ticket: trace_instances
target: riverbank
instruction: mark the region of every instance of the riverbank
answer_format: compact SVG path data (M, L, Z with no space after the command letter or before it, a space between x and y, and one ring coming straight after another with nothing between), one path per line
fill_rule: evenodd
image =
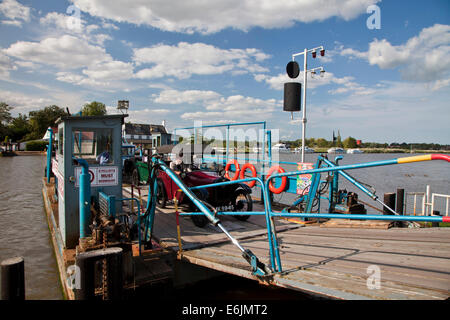
M11 155L16 156L44 156L46 155L46 151L13 151L12 150Z
M436 153L450 153L450 150L417 150L413 149L412 151L410 150L405 149L383 148L360 148L358 149L362 151L365 153L384 153L388 154L397 153L406 153L404 154L412 153L416 154L421 153L431 154ZM314 148L316 154L317 153L327 153L328 148Z

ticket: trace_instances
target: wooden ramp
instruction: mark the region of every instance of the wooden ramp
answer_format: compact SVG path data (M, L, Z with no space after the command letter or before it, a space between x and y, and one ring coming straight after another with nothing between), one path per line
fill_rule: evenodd
M283 273L272 275L269 284L337 299L447 299L450 295L450 228L409 229L405 228L377 229L335 228L322 228L311 225L304 226L281 219L276 219L276 226L281 257ZM201 266L247 278L257 280L251 273L250 265L242 258L239 249L228 240L225 235L209 224L206 228L197 228L188 217L181 217L180 221L183 249L179 259ZM269 250L264 216L252 216L245 223L224 215L221 220L223 224L245 249L249 249L263 262L270 265ZM165 247L178 251L176 221L173 206L163 210L158 210L155 217L154 236ZM378 269L380 277L379 289L375 288L377 283L372 279ZM261 207L254 209L263 211Z

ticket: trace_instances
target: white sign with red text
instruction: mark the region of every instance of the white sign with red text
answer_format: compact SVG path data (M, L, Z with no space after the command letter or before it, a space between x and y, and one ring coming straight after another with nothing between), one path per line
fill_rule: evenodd
M58 166L58 161L54 159L52 159L52 165L51 169L58 181L57 185L58 193L58 198L64 199L64 181L63 177L59 171Z
M114 186L118 185L118 176L119 170L117 166L107 166L101 167L90 167L89 170L91 185L91 187ZM76 187L80 186L79 185L79 177L81 173L82 169L81 167L75 167Z

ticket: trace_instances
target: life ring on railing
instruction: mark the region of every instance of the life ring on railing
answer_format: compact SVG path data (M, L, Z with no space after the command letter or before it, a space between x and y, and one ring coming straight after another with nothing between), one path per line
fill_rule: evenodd
M257 172L255 167L250 163L245 163L242 167L240 174L240 179L245 179L245 171L249 168L252 174L252 177L256 177L257 176ZM256 184L256 181L254 179L253 181L243 182L246 184L251 188Z
M239 164L236 159L233 159L228 162L225 168L225 178L226 178L232 181L236 180L239 178L240 170ZM231 178L230 179L229 172L230 167L232 164L234 164L235 168L236 171L234 176Z
M269 183L269 190L274 193L277 194L281 193L285 188L287 183L287 176L286 178L285 176L281 178L281 185L277 188L275 188L271 180ZM274 171L278 171L278 173L284 173L285 171L282 167L278 166L274 166L270 168L268 172L267 179L269 179L271 175Z

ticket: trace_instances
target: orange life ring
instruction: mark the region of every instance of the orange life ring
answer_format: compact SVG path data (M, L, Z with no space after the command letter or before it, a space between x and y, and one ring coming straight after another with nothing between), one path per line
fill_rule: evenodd
M250 163L245 163L242 167L240 174L240 179L245 179L245 171L249 168L252 174L252 177L256 177L257 176L257 172L255 167ZM256 184L256 183L255 179L254 181L243 182L246 184L251 188Z
M274 186L271 180L269 183L269 187L270 191L276 194L278 194L282 192L285 188L287 183L287 176L286 178L285 176L281 178L281 183L280 187L276 188ZM282 167L278 166L274 166L270 168L267 177L268 180L274 171L278 171L278 173L284 173L285 171Z
M240 170L239 163L238 164L237 160L233 159L228 162L225 168L225 178L226 178L232 181L237 180L239 177ZM231 164L234 164L235 168L236 171L234 176L231 178L230 179L229 172L229 171Z

